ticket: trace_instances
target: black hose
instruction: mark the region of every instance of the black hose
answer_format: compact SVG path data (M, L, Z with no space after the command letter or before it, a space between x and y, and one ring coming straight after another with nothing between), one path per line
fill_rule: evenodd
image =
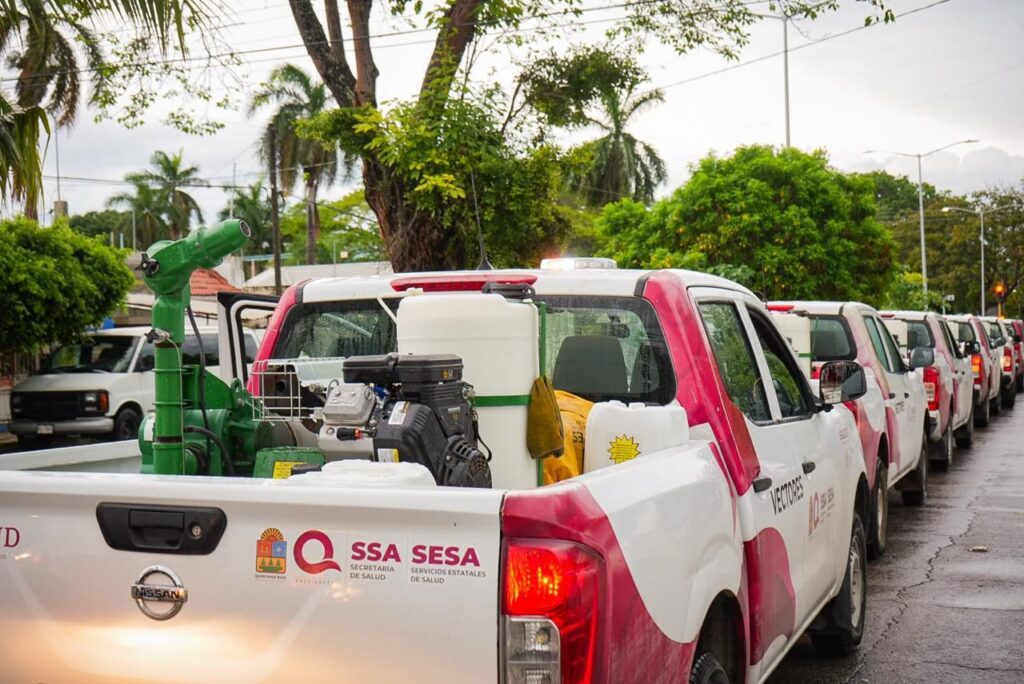
M185 425L182 432L193 432L204 436L213 441L222 453L222 462L229 475L236 475L234 465L230 455L220 437L213 432L202 427L190 425Z
M189 305L186 309L197 343L199 350L200 370L199 383L199 404L205 428L207 432L211 432L206 409L205 386L205 350L191 306ZM208 437L206 445L207 455L210 451L210 441ZM228 458L227 454L222 448L223 458Z

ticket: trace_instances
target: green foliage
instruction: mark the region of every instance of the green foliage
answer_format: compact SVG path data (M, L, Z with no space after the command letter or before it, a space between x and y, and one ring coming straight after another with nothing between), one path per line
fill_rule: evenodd
M925 311L931 310L938 311L942 309L942 298L940 294L931 288L926 296L923 289L923 279L920 272L914 272L904 271L896 278L884 304L884 308L898 310Z
M121 303L135 280L119 251L103 245L102 241L81 235L61 222L46 230L26 218L0 222L0 243L5 247L0 252L0 309L5 313L0 319L0 353L30 353L47 344L75 339L86 327L98 324Z
M39 143L43 133L50 134L49 122L43 109L39 106L24 108L5 99L4 94L0 91L0 202L8 197L26 200L27 205L34 206L42 188L42 176Z
M364 199L362 190L357 190L336 201L319 202L317 208L322 229L317 244L318 263L342 262L387 261L386 251L373 215ZM280 221L283 249L289 253L288 264L297 264L305 262L300 256L306 254L306 205L300 202L288 208L282 215Z
M888 230L874 219L875 209L872 184L861 176L844 174L830 167L825 152L805 153L792 148L777 151L764 145L739 148L731 158L707 157L694 167L692 178L669 198L656 203L649 209L632 199L605 206L597 225L606 242L604 252L624 266L648 268L680 267L707 270L716 266L772 299L856 299L880 303L888 289L895 270L895 246Z
M67 219L71 229L77 232L90 237L98 237L109 239L111 231L120 232L124 231L126 236L126 244L130 244L131 228L131 212L118 211L108 209L100 211L91 211L80 214L72 215Z
M895 176L883 170L877 170L868 173L858 174L872 182L875 188L875 196L879 220L888 222L902 219L912 213L916 218L919 214L919 201L917 184L912 182L905 176ZM935 200L938 195L936 188L925 182L922 186L926 204Z
M572 228L566 209L558 206L564 157L554 146L524 144L504 135L498 123L502 114L491 96L475 103L467 98L451 101L437 120L423 117L418 103L402 103L386 114L373 108L330 111L299 127L302 134L327 142L333 140L349 146L361 146L361 153L374 155L391 176L410 190L403 197L410 213L433 218L445 235L446 254L433 255L448 268L473 267L477 265L477 219L474 207L474 192L491 262L497 265L529 265L564 245ZM348 127L352 133L337 135Z

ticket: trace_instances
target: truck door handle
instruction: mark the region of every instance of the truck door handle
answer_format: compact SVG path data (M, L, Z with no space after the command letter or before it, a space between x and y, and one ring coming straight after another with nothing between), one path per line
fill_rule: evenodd
M808 474L812 473L815 469L816 465L814 461L805 461L801 463L804 474Z
M107 545L116 550L187 555L208 555L216 549L226 527L226 515L221 509L210 507L168 506L144 504L99 503L96 509L97 522Z
M772 482L771 478L764 476L752 480L752 486L755 492L756 493L760 493L772 487Z
M907 399L911 396L910 395L909 392L905 392L904 396L906 400Z
M889 393L888 398L891 399L895 399L895 393Z

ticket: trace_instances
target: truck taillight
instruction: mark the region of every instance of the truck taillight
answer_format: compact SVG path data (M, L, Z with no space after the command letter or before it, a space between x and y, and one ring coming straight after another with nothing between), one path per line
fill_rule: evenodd
M1003 370L1008 372L1012 370L1013 362L1012 352L1009 347L1004 347L1004 352L1002 360L1002 364Z
M591 681L596 657L601 573L601 560L592 552L579 544L554 540L510 539L505 542L503 577L503 651L504 683L509 684L581 684Z
M933 366L924 367L923 382L928 402L928 410L935 411L939 408L939 402L937 389L940 381L938 370Z
M981 385L982 359L980 354L973 354L971 358L971 367L975 385Z

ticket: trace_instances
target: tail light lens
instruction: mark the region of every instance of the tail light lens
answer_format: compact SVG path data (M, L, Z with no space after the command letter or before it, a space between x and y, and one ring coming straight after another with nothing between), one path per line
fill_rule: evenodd
M982 359L980 354L974 354L971 358L971 367L975 385L981 385L982 363Z
M939 409L939 401L937 389L940 381L938 370L933 366L924 367L923 382L928 402L928 410L935 411Z
M578 544L556 540L510 539L505 542L503 588L503 663L505 684L582 684L592 680L596 657L601 575L601 561L593 552Z
M1013 362L1012 352L1009 347L1004 347L1004 353L1002 359L1002 364L1003 370L1008 372L1012 370Z

